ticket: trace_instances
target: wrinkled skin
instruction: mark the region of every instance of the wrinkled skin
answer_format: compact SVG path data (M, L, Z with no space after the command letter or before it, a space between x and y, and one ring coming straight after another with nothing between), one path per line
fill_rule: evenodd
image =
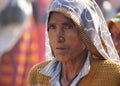
M82 41L79 35L79 32L77 27L73 22L73 21L62 14L60 13L55 12L51 13L51 14L49 18L48 25L48 33L50 41L51 48L54 55L56 59L62 63L61 79L60 79L62 86L66 86L70 85L70 84L75 77L81 70L86 59L86 55L87 55L85 52L85 46Z

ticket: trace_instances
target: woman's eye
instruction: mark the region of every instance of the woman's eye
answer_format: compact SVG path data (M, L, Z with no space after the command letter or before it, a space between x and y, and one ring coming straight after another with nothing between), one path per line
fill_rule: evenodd
M55 29L57 27L53 24L49 24L51 25L48 25L48 29Z
M63 28L68 29L73 29L73 25L69 24L65 24L63 27Z

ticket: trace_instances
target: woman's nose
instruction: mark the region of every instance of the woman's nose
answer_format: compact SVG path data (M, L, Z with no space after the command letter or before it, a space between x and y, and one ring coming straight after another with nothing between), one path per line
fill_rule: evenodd
M57 29L56 34L56 39L58 42L62 42L65 41L64 32L65 31L61 29Z

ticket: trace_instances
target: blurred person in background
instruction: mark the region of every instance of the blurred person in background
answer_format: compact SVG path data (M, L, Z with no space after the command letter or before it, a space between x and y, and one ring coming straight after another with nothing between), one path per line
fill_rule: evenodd
M38 11L40 19L39 22L45 26L46 23L47 13L48 10L47 9L50 2L50 0L36 0L38 1L38 5L39 13ZM51 56L51 52L49 44L49 43L48 39L46 42L45 40L45 53L46 51L45 56L46 60L48 60L52 59ZM44 39L47 39L47 34L46 32L45 35L46 38ZM44 29L45 31L45 28Z
M42 34L45 33L45 23L47 11L48 4L51 3L49 1L51 0L26 0L30 3L32 3L33 15L36 22L36 26L39 28L40 28L42 29L39 29L43 31L39 31L37 32L42 32ZM45 52L46 57L45 55L46 58L44 59L49 60L51 59L51 53L49 45L49 42L48 41L44 41L46 42L45 45L46 47L45 48L46 54Z
M41 18L40 17L40 22L46 23L45 22L46 18L47 8L49 6L47 6L50 0L38 0L38 5L39 11L39 15Z
M34 17L37 24L38 22L41 23L45 23L46 16L47 10L46 11L48 3L50 0L26 0L32 4L33 14Z
M111 35L113 39L115 46L120 57L120 12L116 14L114 18L112 18L107 21L108 27L111 33Z
M38 23L40 18L39 15L38 0L27 0L27 2L31 3L32 7L32 12L33 10L32 14L34 18L35 23Z
M32 8L30 3L26 2L26 0L0 0L0 86L27 86L26 81L27 83L27 78L28 72L31 67L32 66L39 62L44 60L44 50L45 52L44 45L44 30L42 29L41 28L44 28L44 26L40 26L42 27L39 29L36 25L33 18L32 13Z

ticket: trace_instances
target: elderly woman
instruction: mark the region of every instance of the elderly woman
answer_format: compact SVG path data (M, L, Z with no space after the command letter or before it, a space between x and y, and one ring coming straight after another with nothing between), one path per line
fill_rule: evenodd
M47 24L47 28L48 36L52 54L53 59L50 61L43 62L33 67L29 73L28 78L28 85L31 86L120 86L120 70L119 57L115 48L108 29L102 14L95 1L87 0L53 0L50 5L49 8Z
M107 22L108 27L111 33L115 46L120 57L120 12L116 14L114 18L109 19Z

